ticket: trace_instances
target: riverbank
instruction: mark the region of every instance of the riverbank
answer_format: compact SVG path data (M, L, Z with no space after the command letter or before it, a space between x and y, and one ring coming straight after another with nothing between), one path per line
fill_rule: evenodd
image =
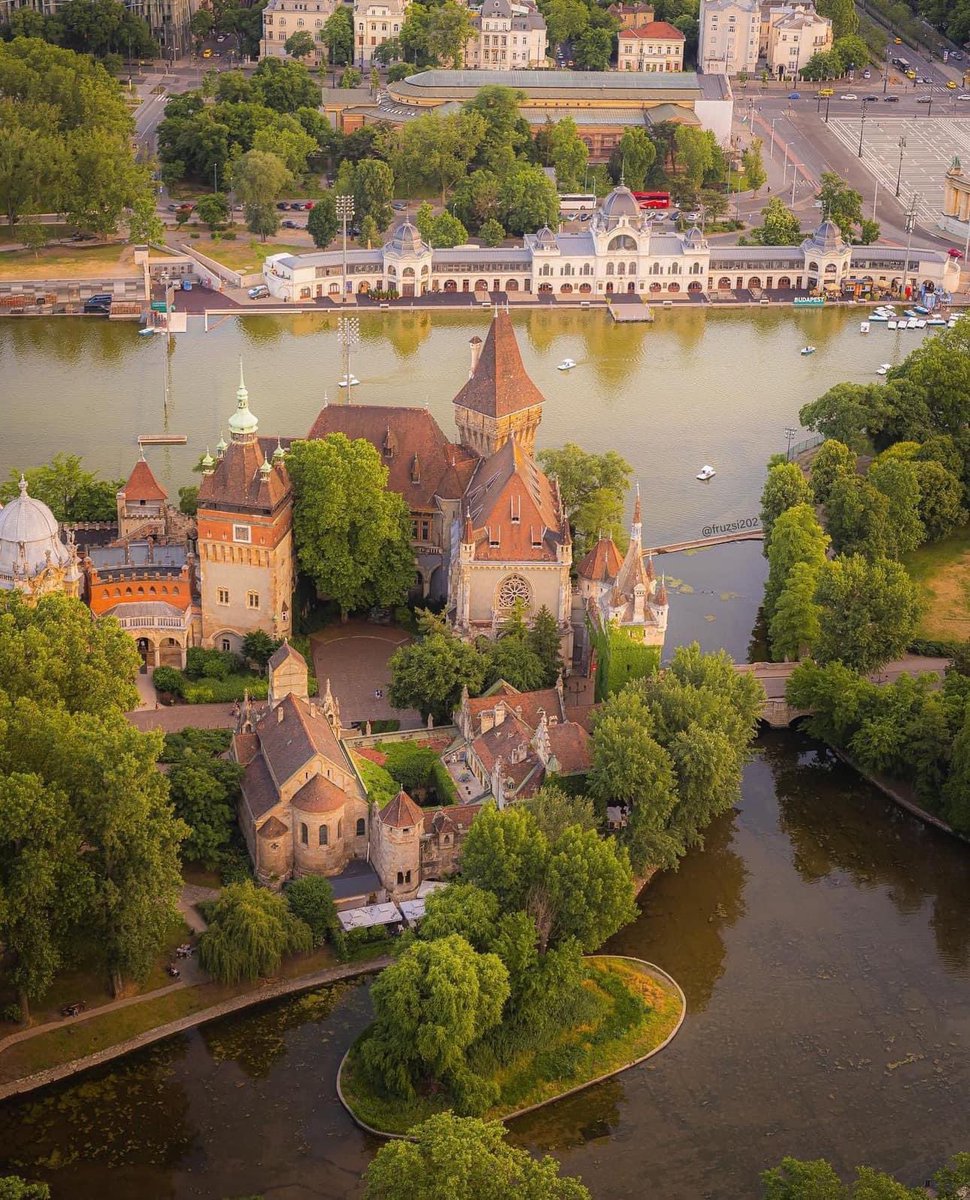
M165 996L146 997L143 1003L89 1017L14 1043L0 1055L0 1101L33 1091L121 1057L139 1049L224 1016L277 999L333 983L379 972L393 960L383 955L371 960L320 969L290 978L276 978L242 990L210 983L179 989L164 989ZM183 1015L159 1022L159 1016L171 1016L173 1009ZM132 1031L132 1018L136 1025L147 1023L147 1027ZM119 1028L127 1035L118 1041ZM122 1013L129 1014L122 1023L118 1019Z
M520 1052L510 1061L494 1067L491 1080L499 1086L499 1102L483 1116L487 1119L512 1120L601 1082L649 1059L666 1047L681 1028L686 1015L686 998L679 984L662 969L640 959L623 956L598 955L587 958L591 973L586 984L603 1003L595 1022L562 1031L558 1037ZM367 1132L383 1138L405 1138L408 1130L428 1117L453 1106L445 1092L401 1102L375 1094L359 1071L355 1054L368 1034L366 1030L344 1056L337 1073L337 1092L342 1104L356 1123Z

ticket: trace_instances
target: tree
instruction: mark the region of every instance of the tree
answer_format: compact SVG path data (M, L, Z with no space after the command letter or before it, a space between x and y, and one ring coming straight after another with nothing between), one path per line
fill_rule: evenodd
M808 81L821 81L836 78L842 73L842 62L840 56L830 49L829 51L816 51L800 71L801 79Z
M820 0L817 8L818 14L831 18L833 25L833 36L837 42L856 33L859 27L859 17L852 0Z
M755 138L742 154L742 169L744 174L746 187L756 193L760 190L766 181L767 175L763 160L763 144L760 138Z
M882 390L878 386L841 383L833 386L817 400L803 406L799 413L799 420L805 427L816 430L828 438L837 440L854 450L864 449L867 432L880 430L886 405Z
M918 517L923 526L928 541L940 540L968 521L967 512L963 505L965 490L959 479L937 461L918 461L912 463L919 491Z
M341 938L342 928L337 917L332 886L326 878L316 875L305 875L290 882L286 887L284 894L291 913L309 928L315 945L322 945L327 939Z
M263 105L280 113L294 113L303 107L317 108L320 104L321 96L320 87L304 64L273 57L262 58L252 77L253 92Z
M208 928L199 941L199 960L201 967L220 983L233 984L271 975L278 970L284 956L309 951L314 943L310 928L291 912L284 897L247 881L225 887L214 905Z
M528 640L531 647L543 664L544 672L543 686L553 685L563 670L563 664L561 656L561 633L555 618L544 604L536 614L528 634Z
M490 684L500 680L504 680L521 691L535 691L546 683L546 672L544 664L529 642L528 631L521 634L511 633L490 642L487 648L488 680Z
M74 455L56 454L49 464L24 470L30 496L47 504L58 522L74 522L114 520L117 516L116 493L124 487L124 480L101 480L96 474L83 469L81 457ZM0 489L0 503L7 503L19 495L21 471L13 468Z
M622 168L622 175L627 185L633 190L642 190L646 185L647 176L656 159L656 148L645 130L633 126L625 129L619 143L617 151Z
M425 915L419 928L418 936L423 940L429 941L457 934L463 938L478 952L491 950L499 911L498 898L492 893L470 883L451 883L446 887L430 894L426 900Z
M768 557L774 524L778 517L787 509L807 502L809 498L809 487L799 466L795 463L786 462L773 466L769 469L761 500L761 522L764 533L763 552Z
M868 562L858 554L829 561L822 567L816 597L819 608L819 635L815 648L815 658L821 663L840 661L863 673L872 671L904 652L916 628L922 608L917 587L900 564L885 560Z
M246 206L245 210L247 229L264 242L270 237L275 235L280 227L280 220L275 206L265 202L257 202Z
M467 242L468 233L464 225L448 211L433 216L430 204L425 202L419 208L415 221L423 239L435 248L448 248Z
M890 499L867 479L854 475L838 477L832 486L826 506L826 522L835 549L840 553L861 553L870 558L891 554L894 546L894 535L889 522Z
M381 235L377 225L373 217L369 213L360 221L360 233L358 239L358 244L365 249L373 248L374 245L379 244Z
M911 462L889 459L878 460L871 466L867 480L888 499L886 514L888 540L887 551L892 557L899 558L913 550L926 540L926 532L919 516L920 490L916 472Z
M970 1185L970 1154L962 1152L952 1156L948 1163L934 1174L933 1181L937 1191L938 1200L959 1200L961 1188L965 1188Z
M521 807L533 816L539 829L551 843L555 842L566 829L574 826L584 831L597 829L597 821L592 801L584 795L570 795L555 784L547 782L531 797L521 802Z
M0 1200L50 1200L50 1190L48 1185L43 1183L30 1183L17 1176L5 1176L0 1179ZM15 16L20 14L15 12Z
M500 182L496 174L489 170L479 169L463 176L457 183L454 192L452 206L455 213L467 227L484 229L485 224L490 221L499 224L495 219L498 208L498 201ZM504 237L504 228L501 236Z
M319 592L337 602L343 615L360 608L375 605L388 606L403 603L413 581L414 563L410 542L410 518L405 500L397 493L387 489L388 472L371 443L363 439L350 440L340 433L321 439L293 443L287 458L287 469L295 490L294 532L300 568L310 576Z
M327 191L316 201L307 218L307 228L317 248L324 248L331 242L336 235L340 224L337 217L335 197L331 191Z
M354 33L352 11L339 4L331 16L326 20L319 36L327 47L328 59L331 65L344 65L352 62L354 51Z
M210 10L206 8L199 8L190 19L190 32L200 45L211 33L215 25L215 20Z
M583 69L591 71L604 71L609 68L613 49L613 35L608 29L590 27L579 37L574 46L575 62Z
M170 793L176 815L184 821L190 830L183 847L184 858L213 868L230 841L235 824L235 808L242 772L238 764L193 754L182 762L174 765L169 774Z
M264 672L270 659L281 644L281 641L273 638L262 630L255 630L245 635L242 644L243 657Z
M433 111L410 122L395 132L390 152L390 160L395 178L408 194L422 187L433 187L440 193L441 203L445 204L447 192L460 180L464 179L480 145L486 129L485 118L479 112L462 110L444 117Z
M180 487L178 492L179 500L179 511L186 515L196 515L198 508L198 498L199 488L195 485Z
M473 98L464 104L463 111L481 115L485 121L485 133L478 150L477 164L499 174L513 163L518 154L530 145L532 139L528 124L521 115L520 106L526 99L525 93L520 90L500 85L488 85L479 89Z
M293 58L299 59L307 57L313 54L315 50L313 36L305 30L300 30L287 37L284 47L286 54Z
M392 679L388 695L393 706L400 708L417 707L425 720L430 715L440 724L449 722L465 687L476 695L482 688L486 671L486 662L480 652L454 635L446 625L429 614L419 615L419 626L424 636L419 640L396 650L389 661Z
M611 936L636 917L635 892L632 873L626 849L612 840L602 839L595 831L569 826L551 847L546 869L545 886L553 911L549 942L554 945L574 937L586 952L592 953Z
M355 216L360 221L369 216L373 217L379 231L383 232L391 222L394 191L394 178L391 169L386 163L374 158L365 158L354 164L344 163L343 167L349 168L344 175L343 185L338 175L337 193L353 195Z
M230 208L228 199L222 192L199 197L195 204L196 216L213 230L222 228L228 221L230 216ZM208 10L201 9L200 13Z
M389 1142L379 1149L367 1171L367 1200L451 1200L457 1197L474 1197L478 1200L503 1200L512 1195L534 1200L589 1200L589 1192L577 1179L559 1177L559 1164L549 1156L537 1161L527 1151L506 1145L506 1132L501 1123L459 1117L442 1112L411 1129L410 1140Z
M494 247L500 245L505 237L505 231L500 223L492 217L483 222L479 230L479 237L482 245L488 247Z
M461 67L467 42L476 33L467 9L455 0L446 0L438 4L415 3L409 6L399 36L401 47L406 55L420 66L442 66L457 69Z
M816 197L821 203L826 218L836 223L847 241L851 240L856 225L862 225L862 194L853 189L838 175L832 172L823 172L821 176L821 187Z
M72 50L105 59L112 54L119 55L127 51L130 38L132 52L138 55L155 55L157 48L146 22L129 11L116 0L70 0L57 11L56 34L58 42Z
M503 913L526 909L531 892L544 880L549 849L547 842L532 814L518 806L499 811L493 804L487 804L479 813L468 832L462 852L462 878L495 895Z
M561 496L577 538L577 556L589 548L603 531L623 544L622 516L624 500L632 467L620 454L612 450L599 454L588 453L574 443L568 443L559 450L545 449L539 451L537 457L544 471L557 480Z
M550 133L550 165L554 166L558 186L561 191L569 191L581 187L588 159L588 148L578 134L576 123L570 116L554 123Z
M813 501L817 504L823 505L827 504L836 480L856 474L856 455L842 442L834 438L827 438L819 448L811 462L809 486Z
M361 71L353 65L347 65L341 74L338 86L342 89L354 89L360 87L363 81L363 76Z
M761 1177L763 1188L763 1200L849 1200L847 1190L830 1164L823 1160L801 1161L786 1156L779 1166L764 1172Z
M789 574L796 563L805 563L817 572L825 561L830 539L823 531L811 506L805 502L791 507L780 514L774 524L768 556L769 572L765 588L764 605L766 618L770 621L778 601L787 583Z
M278 229L279 225L275 201L292 180L291 174L282 160L275 154L259 150L250 150L235 162L232 171L233 186L240 202L243 206L248 228L264 240Z
M800 561L792 565L769 619L769 638L773 659L783 661L799 659L811 650L819 635L819 616L815 596L820 568L808 562Z
M544 8L544 15L547 29L548 45L552 51L565 41L573 41L581 36L589 26L590 18L590 9L579 0L550 0Z
M767 246L798 245L803 239L799 219L785 204L779 197L771 197L762 212L762 224L751 231L750 237L754 243Z
M484 1111L494 1100L498 1087L475 1075L466 1062L470 1046L499 1022L509 992L508 971L495 954L477 954L465 939L455 934L432 941L416 941L379 975L370 992L376 1018L358 1052L365 1071L388 1092L410 1099L419 1083L439 1082L450 1088L458 1112Z
M498 217L507 232L516 235L534 231L545 225L556 225L560 203L555 187L540 167L520 163L510 170L501 181L498 198Z

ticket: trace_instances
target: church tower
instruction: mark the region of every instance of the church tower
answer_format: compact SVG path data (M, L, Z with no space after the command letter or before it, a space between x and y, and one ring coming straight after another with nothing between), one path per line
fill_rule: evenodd
M544 398L525 371L510 318L507 312L496 311L484 343L477 336L471 339L471 365L468 379L454 399L455 417L461 445L487 459L512 438L517 440L528 455L532 456Z
M283 454L275 454L272 438L264 448L258 436L258 422L250 407L241 364L236 408L229 420L230 441L217 460L205 454L198 509L198 545L202 606L202 644L239 653L245 634L260 629L276 639L290 635L295 572L292 527L292 491Z

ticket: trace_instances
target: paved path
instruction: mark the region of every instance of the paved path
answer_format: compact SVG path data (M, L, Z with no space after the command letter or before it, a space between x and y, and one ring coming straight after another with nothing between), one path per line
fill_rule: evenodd
M211 728L235 728L235 719L232 714L233 704L203 704L197 705L181 704L155 709L140 709L127 714L130 721L142 731L159 730L165 733L176 732L188 727Z
M370 720L395 719L406 725L420 724L420 715L414 710L392 708L388 696L390 681L389 659L397 648L411 641L411 635L397 626L383 626L360 621L349 621L344 624L332 625L310 637L314 670L321 692L329 677L333 693L339 702L342 723L346 726L354 722ZM382 694L379 698L375 694L379 689Z

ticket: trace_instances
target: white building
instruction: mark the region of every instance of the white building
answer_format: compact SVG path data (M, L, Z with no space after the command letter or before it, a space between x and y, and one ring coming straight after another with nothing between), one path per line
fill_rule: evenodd
M761 26L760 0L701 0L699 18L698 68L702 73L736 75L741 72L754 73L758 63Z
M682 233L653 226L627 188L614 188L582 231L556 232L546 227L524 237L521 247L486 248L472 245L433 250L407 219L395 229L387 244L375 250L349 249L345 279L339 250L301 255L276 254L266 258L263 275L272 295L281 301L297 303L341 295L342 291L364 294L374 290L393 290L404 297L453 292L488 294L501 291L556 295L560 299L604 298L617 293L633 294L652 301L698 297L703 293L784 292L849 288L853 281L887 291L900 288L904 276L910 285L953 291L959 283L959 266L942 250L913 248L908 256L899 247L849 246L829 221L797 247L711 246L697 227Z
M354 0L354 11L355 64L363 70L370 70L374 52L380 45L399 36L406 12L408 0Z
M618 69L622 71L655 72L683 72L685 35L677 28L665 21L652 21L647 24L629 29L622 29L618 36Z
M286 57L285 44L288 38L298 32L308 32L312 37L316 47L314 53L300 60L309 66L326 60L326 48L320 41L319 36L325 23L340 4L342 0L269 0L262 15L263 29L260 45L260 57Z
M512 3L508 0L484 0L482 7L470 14L476 28L476 35L466 43L465 66L470 69L510 70L543 67L546 61L547 31L545 21L535 5L531 3Z
M768 70L777 78L797 79L800 71L806 66L814 54L831 50L833 43L832 20L819 16L811 3L773 7L768 11L767 32L762 26L762 37L766 44L765 53Z

